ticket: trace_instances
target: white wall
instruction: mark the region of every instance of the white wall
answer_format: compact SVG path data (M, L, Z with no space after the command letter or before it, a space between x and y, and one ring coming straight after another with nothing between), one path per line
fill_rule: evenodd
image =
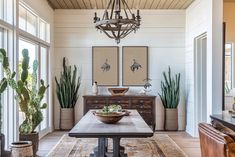
M167 70L168 66L170 65L173 71L178 73L179 71L184 77L185 73L185 11L176 11L172 10L164 11L165 10L157 11L144 10L146 11L141 11L142 21L141 29L135 34L131 34L119 44L120 48L120 64L121 62L121 46L149 46L149 77L153 80L152 83L153 87L151 93L155 95L160 91L160 82L162 78L162 72ZM55 21L55 29L54 36L55 44L54 67L54 71L57 76L60 73L62 64L62 58L67 57L70 64L75 64L81 67L82 83L80 90L80 96L76 108L75 117L77 122L82 117L83 107L83 102L82 95L91 94L92 76L92 46L116 46L115 42L104 35L95 30L93 20L94 10L56 10L54 19ZM162 130L163 128L163 123L164 113L162 105L157 101L156 113L157 129ZM181 103L179 107L179 126L181 130L185 128L185 118L184 96L182 96ZM54 121L55 129L59 129L59 106L55 93L54 95ZM130 93L138 93L141 88L135 87L130 87ZM108 94L107 88L100 88L100 94ZM181 81L182 89L181 94L184 95L184 78L183 76ZM120 69L120 75L121 73L121 67Z
M186 54L185 59L186 75L186 90L187 96L186 100L187 112L187 121L186 128L187 132L194 136L198 135L197 134L197 123L198 125L197 116L198 115L197 108L197 104L195 104L194 94L195 87L194 72L195 68L194 63L194 39L198 36L206 32L208 41L207 42L207 68L207 86L207 105L206 103L207 111L208 123L210 119L209 116L213 113L220 113L222 109L222 39L223 1L221 0L196 0L186 11Z
M31 0L20 0L28 6L34 11L44 20L50 24L50 45L49 62L50 60L49 75L50 73L49 78L50 82L48 83L52 86L49 87L50 96L49 97L50 101L49 106L51 114L52 116L53 114L53 96L52 83L53 85L52 78L54 81L53 66L53 59L52 59L54 55L54 11L49 5L47 1L48 0L40 0L40 4L39 1ZM50 130L53 130L53 120L54 119L50 118L50 126L51 126Z

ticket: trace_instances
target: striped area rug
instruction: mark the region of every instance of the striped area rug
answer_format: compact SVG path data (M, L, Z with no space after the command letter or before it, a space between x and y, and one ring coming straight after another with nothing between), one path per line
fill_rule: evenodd
M125 152L127 153L128 157L188 157L171 138L167 135L159 134L155 134L153 137L149 138L137 138L125 139L125 138L121 140L121 145L125 147ZM51 151L48 155L47 157L89 157L90 153L94 152L93 151L93 149L97 144L97 139L90 139L72 138L65 134L57 144ZM109 143L110 149L111 149L113 144Z

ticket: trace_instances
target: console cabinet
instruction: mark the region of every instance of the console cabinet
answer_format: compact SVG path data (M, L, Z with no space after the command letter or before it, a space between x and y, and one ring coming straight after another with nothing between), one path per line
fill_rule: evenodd
M121 105L123 109L136 109L148 125L152 126L153 130L155 130L155 96L148 96L130 95L120 96L100 95L95 96L91 95L87 95L83 96L84 100L84 104L83 108L84 110L83 114L85 115L90 109L101 109L106 105L113 105L113 104L117 105Z

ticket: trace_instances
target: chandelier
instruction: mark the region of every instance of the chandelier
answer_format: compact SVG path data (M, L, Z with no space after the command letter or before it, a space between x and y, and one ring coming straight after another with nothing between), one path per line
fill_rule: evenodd
M104 32L109 38L114 39L116 40L117 44L119 44L121 39L125 38L128 35L132 32L138 30L140 26L141 16L140 18L139 10L137 10L137 15L131 12L130 8L128 6L127 2L124 0L109 0L109 1L105 10L102 18L97 17L97 13L95 11L95 15L94 19L95 27L102 32Z

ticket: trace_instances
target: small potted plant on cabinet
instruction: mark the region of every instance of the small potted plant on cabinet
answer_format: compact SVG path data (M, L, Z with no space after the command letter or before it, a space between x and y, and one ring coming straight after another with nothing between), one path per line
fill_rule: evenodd
M72 71L72 66L67 66L66 64L66 60L67 59L63 58L63 70L60 76L60 77L59 81L56 76L55 78L56 84L56 90L57 98L58 98L61 109L60 110L60 129L63 130L67 130L71 129L74 125L74 108L79 97L78 92L80 85L80 76L76 76L78 75L78 70L76 66L74 64L74 67Z
M0 49L0 61L2 65L4 72L3 84L8 86L8 85L15 91L16 95L15 97L19 105L20 109L20 111L24 113L25 117L24 122L20 125L19 129L20 135L19 134L20 140L21 141L31 141L33 145L33 152L35 156L38 149L38 145L39 139L38 132L35 131L36 127L43 121L43 117L42 110L48 107L46 103L42 104L41 103L42 100L46 91L49 86L45 86L44 81L45 80L40 80L40 85L38 88L37 74L38 66L38 62L36 59L33 63L32 74L29 74L29 61L28 50L24 49L22 52L23 59L19 76L21 78L17 81L14 79L16 74L16 72L12 72L10 68L6 51L4 49Z
M171 74L171 69L169 66L168 73L167 75L166 72L163 72L164 81L161 81L161 87L162 93L160 94L159 95L161 99L163 105L165 109L165 130L174 131L178 130L178 109L177 109L180 99L180 73L175 75L175 79Z

